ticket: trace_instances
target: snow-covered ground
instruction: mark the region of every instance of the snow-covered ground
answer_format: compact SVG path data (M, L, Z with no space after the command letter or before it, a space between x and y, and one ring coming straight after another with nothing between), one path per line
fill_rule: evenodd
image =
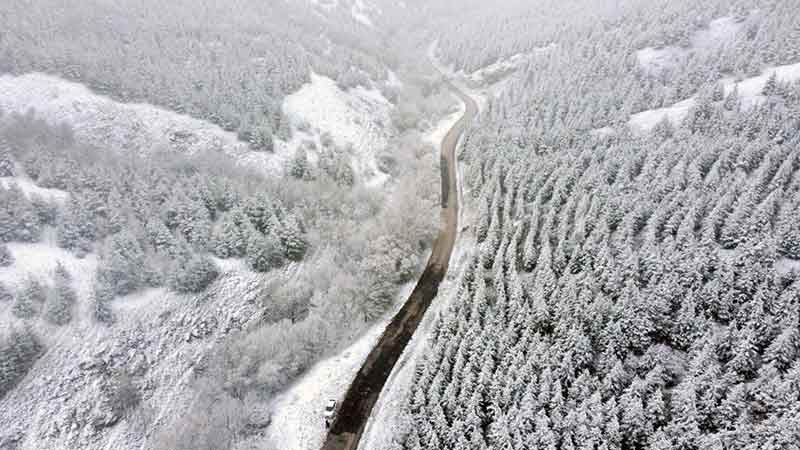
M792 82L800 80L800 63L787 65L769 68L765 69L760 76L749 78L739 82L731 80L726 80L724 84L726 96L736 87L743 108L747 109L757 105L765 100L765 97L761 94L768 80L774 73L778 80L784 82Z
M358 22L363 24L371 28L375 26L374 25L369 15L369 10L364 0L355 0L351 8L351 14L354 19Z
M735 86L738 90L738 95L743 109L751 108L766 100L761 93L771 75L776 74L778 80L784 82L792 82L800 80L800 63L794 64L769 68L764 70L761 75L737 82L730 79L725 79L721 81L727 94L733 91ZM678 124L685 118L689 111L696 103L696 97L692 97L668 107L645 111L632 115L628 123L634 131L643 132L648 132L666 116L674 124Z
M25 280L30 276L48 285L52 284L56 266L60 262L72 277L72 284L80 299L90 299L92 290L92 285L97 265L96 255L90 254L82 258L78 258L73 254L63 249L59 248L51 242L41 242L39 243L8 243L7 245L14 259L13 264L7 267L0 267L0 282L14 291L18 291ZM79 306L83 307L74 317L75 323L88 323L92 320L87 310L89 302L79 302ZM10 323L10 317L0 318L0 323Z
M476 103L479 110L479 114L485 110L490 98L497 96L497 92L493 91L491 87L473 87L467 76L463 71L455 72L452 65L449 66L442 63L437 55L437 51L438 41L434 41L428 48L427 53L428 58L435 70L445 76L459 89L471 97Z
M731 41L742 28L747 18L721 17L710 22L708 27L698 31L691 37L692 48L713 48L723 43Z
M690 45L687 49L672 45L657 48L649 47L638 50L636 56L641 68L650 74L657 74L680 63L683 58L692 51L713 49L733 40L751 17L721 17L710 22L707 27L696 31L690 38Z
M604 127L592 130L589 133L590 135L601 138L613 135L617 132L614 129L614 128L606 126L607 127Z
M0 177L0 185L7 189L11 186L15 185L30 198L32 196L37 196L47 201L63 204L68 200L70 194L65 191L56 189L49 189L40 187L28 178L19 176L15 177Z
M534 56L545 53L556 45L552 43L547 46L536 48L531 52L527 53L519 53L507 58L501 59L468 75L467 79L474 83L481 85L484 84L493 84L510 73L518 70L525 66Z
M640 132L648 132L658 124L665 116L674 124L679 124L687 115L689 111L696 103L696 99L692 97L668 107L645 111L632 115L628 123L631 128Z
M800 273L800 261L792 259L786 258L782 258L776 261L775 268L776 272L783 275L793 273Z
M293 132L293 139L275 153L282 161L293 157L295 149L307 142L313 142L316 149L322 149L322 136L328 133L338 149L349 152L350 160L359 181L372 185L380 185L388 176L379 170L374 156L386 146L389 138L391 103L377 90L358 87L344 91L330 78L312 73L310 81L284 100L283 109L292 122ZM308 150L313 161L316 157L316 151Z
M678 64L686 53L684 49L672 46L669 46L661 48L647 47L637 51L636 56L640 67L648 73L653 74L657 74L668 68L672 67Z
M380 9L376 5L364 0L306 0L319 9L327 13L331 13L337 11L348 12L351 17L357 22L370 28L376 27L373 20L373 16L381 14Z
M457 109L441 120L430 130L424 135L423 140L435 147L438 151L446 135L456 122L462 117L466 110L465 105L460 100L457 104Z

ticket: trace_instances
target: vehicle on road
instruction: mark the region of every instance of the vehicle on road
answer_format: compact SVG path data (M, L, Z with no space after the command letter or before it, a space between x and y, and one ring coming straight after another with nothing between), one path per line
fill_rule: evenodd
M329 428L332 422L335 415L337 403L336 399L329 399L324 409L323 415L325 422L326 428Z

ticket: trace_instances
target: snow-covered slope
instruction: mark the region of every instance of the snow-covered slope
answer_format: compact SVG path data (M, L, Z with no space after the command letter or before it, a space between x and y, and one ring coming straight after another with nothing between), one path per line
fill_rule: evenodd
M37 196L45 200L61 204L65 202L69 198L69 194L65 191L54 189L43 188L37 185L29 179L25 177L18 176L16 177L0 177L0 183L5 189L15 184L27 197Z
M330 78L312 73L310 82L284 100L283 110L292 122L294 138L278 154L283 158L290 158L294 153L294 149L306 142L315 142L309 152L314 160L318 150L323 148L323 135L329 135L338 150L347 152L358 180L368 184L380 184L388 176L378 170L375 155L387 145L391 126L390 113L392 106L379 91L366 89L360 86L344 91Z
M751 108L766 100L761 93L771 75L775 74L778 80L784 82L792 82L800 79L800 63L794 64L769 68L764 70L760 76L749 78L738 82L728 79L722 80L726 95L732 92L735 86L738 90L739 99L743 109ZM673 124L677 124L685 118L689 111L696 103L696 98L692 97L668 107L645 111L632 115L628 124L634 131L645 132L649 131L666 116Z
M708 26L693 33L689 40L689 46L685 48L673 45L664 46L659 48L649 47L638 50L635 54L641 68L648 73L657 74L668 68L673 67L680 63L682 59L692 51L705 51L720 47L733 40L754 15L747 17L722 17L711 21Z
M247 327L260 319L260 297L266 284L295 273L297 267L289 266L284 270L263 275L241 270L225 270L207 292L195 296L174 294L162 289L154 289L117 299L112 304L118 321L111 327L98 326L86 320L77 320L62 328L36 322L37 334L46 337L47 351L18 386L0 401L0 449L14 441L16 450L40 450L105 449L112 450L151 449L157 427L142 428L142 423L168 424L176 417L186 413L195 394L191 387L195 372L201 368L209 347L229 334ZM86 281L85 274L93 273L94 258L75 260L46 244L26 245L11 244L11 249L18 261L12 268L0 270L0 279L9 279L28 268L42 270L54 266L56 259L62 260L82 292ZM120 410L115 395L120 374L127 374L141 396L140 402L130 411ZM91 299L81 293L76 309L86 315L91 307ZM0 304L0 313L6 314L7 305ZM36 414L19 414L23 411L34 411ZM3 324L11 323L3 317Z
M382 12L378 5L366 0L305 0L316 8L317 12L326 15L339 14L348 15L355 21L367 27L371 28L375 28L374 18L382 14Z
M280 169L261 153L252 152L245 143L239 141L235 134L227 132L208 122L146 104L131 104L118 102L108 97L96 94L83 85L41 73L31 73L18 76L0 75L0 109L8 113L24 113L31 109L35 110L38 116L52 124L67 123L74 128L77 139L101 148L112 150L144 152L158 150L168 150L190 154L203 150L219 150L237 158L249 157L249 163L258 162L261 169L273 171Z
M534 49L531 53L519 53L507 58L501 59L470 74L466 77L472 82L478 84L493 84L511 73L523 68L534 56L544 54L556 44L551 43L550 45Z
M743 27L747 18L743 17L738 18L734 17L721 17L710 22L707 28L702 29L693 34L691 41L693 48L712 48L723 44L732 40Z
M385 177L375 166L374 154L387 144L390 125L389 115L392 105L376 90L369 90L359 87L344 92L329 78L313 74L312 81L285 99L284 110L292 119L295 133L289 143L276 139L274 153L253 151L233 133L227 132L214 124L147 104L126 104L94 93L85 86L56 77L39 73L32 73L19 76L0 75L0 111L23 114L32 109L42 118L51 124L68 123L74 128L77 139L90 145L117 151L143 152L166 150L189 154L208 150L224 152L245 165L276 175L282 175L286 161L294 156L295 149L304 142L311 140L319 144L322 133L329 133L339 149L349 151L354 170L363 182L380 183Z

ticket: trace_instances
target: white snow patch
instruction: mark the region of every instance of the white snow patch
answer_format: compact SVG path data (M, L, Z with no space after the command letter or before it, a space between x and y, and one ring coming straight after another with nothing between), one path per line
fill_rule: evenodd
M743 109L749 109L763 102L765 98L761 93L771 75L776 74L778 80L782 82L792 82L800 80L800 63L790 65L780 66L765 69L760 76L749 78L739 82L728 79L721 80L726 94L731 93L735 85L738 89L738 95ZM697 103L694 96L668 107L645 111L632 115L628 124L634 131L647 132L666 116L674 124L678 124L685 118L689 111Z
M670 67L672 67L679 63L681 58L686 54L686 51L677 47L670 46L661 48L647 47L636 52L636 56L640 67L650 74L657 74Z
M496 93L490 88L486 88L480 89L469 86L469 79L462 71L454 72L453 66L447 66L441 63L436 54L437 53L438 41L434 41L428 48L427 53L428 58L435 70L445 77L451 82L460 90L470 96L477 104L479 114L485 110L490 98L495 97Z
M279 173L283 168L265 153L251 151L246 143L239 141L234 133L227 132L214 124L148 104L138 103L122 103L94 93L84 85L41 73L30 73L19 76L0 75L0 107L4 112L23 114L33 108L39 117L52 124L66 123L72 126L78 139L95 146L112 150L144 152L159 150L167 150L189 154L205 150L222 151L253 166L272 173Z
M466 107L464 103L459 100L457 104L457 109L450 114L439 121L434 127L424 134L423 141L429 143L436 148L438 152L445 137L450 130L466 112Z
M668 46L659 48L649 47L638 50L635 54L641 68L651 74L657 74L668 68L678 65L685 56L692 51L713 49L732 41L745 24L748 17L723 17L710 21L708 27L697 31L690 37L690 48L682 48L674 46Z
M731 80L725 81L725 93L728 94L732 91L735 85L738 90L738 94L743 108L747 109L757 105L767 99L761 94L769 78L775 74L779 82L793 82L800 79L800 63L795 64L780 66L765 69L760 76L749 78L737 83Z
M800 260L796 260L787 258L782 258L776 261L775 268L776 272L780 274L800 273Z
M338 0L309 0L309 2L327 11L331 11L339 6Z
M736 35L742 27L746 19L745 18L723 17L714 20L710 22L708 28L697 31L691 38L693 48L711 48L733 40Z
M367 6L363 0L355 0L351 8L351 14L354 19L358 22L370 28L374 28L374 25L368 14L369 10Z
M396 88L402 88L404 85L403 81L399 78L395 72L391 70L388 70L387 79L387 83L386 81L387 86L393 87Z
M391 103L377 90L358 87L343 92L331 78L311 73L311 82L304 85L296 92L285 98L283 110L290 119L293 129L293 139L284 147L276 151L280 159L290 159L294 154L295 149L305 141L312 140L318 149L322 148L321 135L328 133L338 149L350 152L351 163L358 180L368 185L381 185L389 176L379 170L374 156L388 144L387 130L390 126L390 117ZM310 125L310 130L301 131L301 124ZM316 155L310 151L312 160Z
M696 99L693 97L668 107L645 111L632 115L628 123L633 130L641 132L647 132L651 130L662 120L666 117L674 124L680 123L686 116L691 108L696 105Z
M477 83L481 83L486 82L488 77L490 83L497 77L501 77L509 72L514 71L522 67L529 59L529 54L518 53L508 58L501 59L491 64L476 71L469 75L469 79Z
M29 275L49 285L53 284L53 277L56 266L60 262L71 276L73 285L79 298L78 305L83 305L87 310L74 315L78 322L88 322L92 320L88 309L90 302L85 301L91 297L94 277L97 266L97 258L93 253L79 259L73 254L58 247L53 242L27 243L12 243L6 244L14 259L13 265L6 267L0 267L0 281L13 290L18 290Z
M611 127L608 126L600 128L591 130L589 133L590 135L601 138L614 135L617 132Z
M554 47L554 42L546 46L535 48L532 52L526 53L518 53L510 57L499 60L489 65L478 70L467 76L469 81L479 84L493 84L503 78L505 78L511 73L523 68L534 56L545 53Z
M24 177L19 176L15 177L0 177L0 183L4 188L9 189L11 185L16 185L28 197L37 196L47 201L54 202L60 204L65 203L69 197L69 193L64 190L43 188L37 185L31 180Z
M276 399L273 408L274 414L267 432L267 436L276 449L307 450L317 450L322 446L326 432L323 416L323 409L328 399L335 399L340 402L353 378L380 337L391 319L413 289L415 283L408 283L403 288L397 298L395 307L378 322L367 330L358 340L337 355L317 363L299 380Z

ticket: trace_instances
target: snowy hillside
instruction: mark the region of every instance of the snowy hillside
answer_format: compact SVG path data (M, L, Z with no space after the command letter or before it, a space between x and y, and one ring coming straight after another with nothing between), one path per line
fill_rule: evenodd
M360 86L344 91L332 79L312 73L310 82L284 100L283 110L291 122L293 131L293 140L279 147L277 152L278 157L291 158L298 146L305 146L312 161L318 160L320 151L328 151L345 152L355 172L358 181L372 185L379 185L388 177L378 169L375 158L377 154L385 148L391 133L391 122L389 114L392 106L379 91ZM332 140L333 149L327 148L326 140Z
M56 340L48 340L48 350L21 385L0 401L0 448L5 448L17 439L15 448L19 450L98 448L126 450L143 446L159 439L154 429L141 429L147 421L167 421L188 411L193 401L192 379L195 371L201 371L209 348L216 341L259 320L258 296L266 281L265 277L239 272L225 274L207 293L197 297L172 294L160 289L146 292L133 298L119 298L117 314L121 322L112 329L99 328L83 323L64 329L47 329ZM14 249L26 265L34 258L59 256L50 249L27 246ZM81 264L92 264L91 257L75 265L69 258L62 258L71 272L79 275L85 272ZM138 393L135 399L120 397L122 390L132 388L126 383L132 383ZM78 308L82 310L92 307L90 301L82 296ZM20 410L35 411L35 414L18 415ZM264 419L253 416L250 420L256 422Z
M293 138L288 142L276 140L274 153L253 151L233 134L211 123L146 104L126 104L94 93L82 85L44 74L34 73L20 76L0 75L0 110L10 113L23 114L32 109L51 124L68 123L74 128L78 140L107 150L145 152L166 150L186 154L209 150L222 151L245 165L276 175L282 175L286 164L294 155L298 147L314 144L309 150L312 155L324 147L323 136L328 135L336 145L329 151L346 152L360 181L371 184L380 184L387 177L377 169L374 157L386 144L390 135L389 113L392 106L378 91L357 87L344 92L329 78L313 74L310 82L285 99L283 109L292 122Z
M382 15L382 12L379 6L370 0L299 0L306 1L314 6L317 10L325 15L336 14L340 14L349 15L350 18L361 25L371 28L375 27L374 19Z
M146 152L165 150L190 154L209 149L224 152L235 158L248 158L252 162L257 162L262 170L277 171L281 168L268 158L256 157L246 144L238 141L235 134L227 132L213 124L147 104L131 104L118 102L108 97L96 94L83 85L40 73L32 73L20 76L0 75L0 109L7 113L24 114L30 110L53 125L68 123L74 128L77 139L100 148L119 151Z
M719 82L723 87L725 96L731 95L735 90L742 109L746 110L754 107L766 101L767 97L762 93L769 79L774 76L779 83L791 83L800 79L800 63L790 65L767 68L758 76L738 81L724 79ZM696 96L677 103L669 107L645 111L632 115L628 124L634 131L645 132L650 131L662 120L666 117L673 125L679 124L697 104Z
M639 63L644 70L651 74L658 74L679 64L687 56L694 51L708 52L719 48L734 40L736 36L757 18L756 11L747 16L737 17L723 17L712 20L708 25L697 30L689 38L687 46L669 45L657 48L651 47L646 47L637 51L636 56Z

